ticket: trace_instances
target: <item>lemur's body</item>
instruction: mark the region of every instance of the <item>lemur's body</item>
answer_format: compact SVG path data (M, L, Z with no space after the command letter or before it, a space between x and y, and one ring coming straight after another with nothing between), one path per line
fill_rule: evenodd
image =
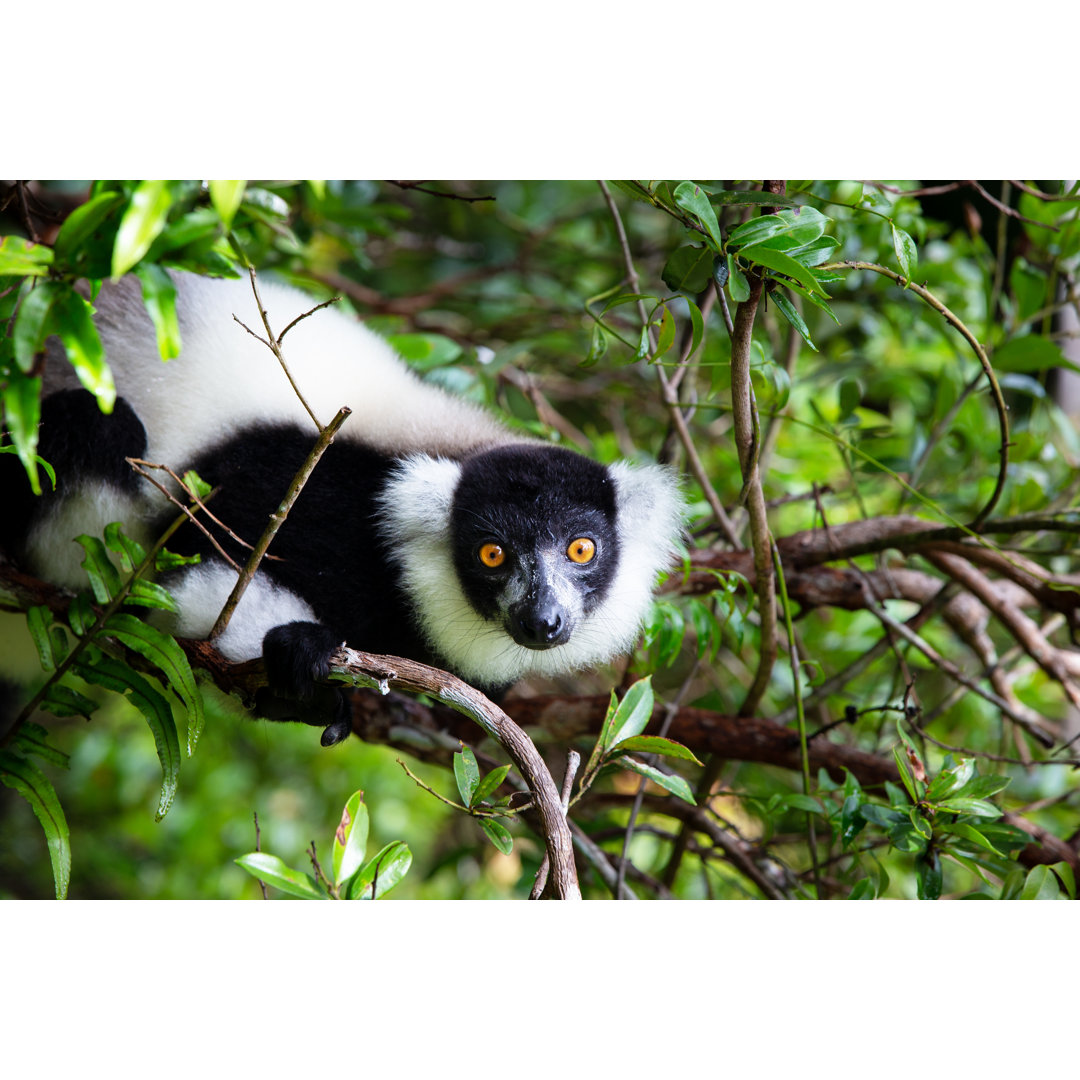
M658 467L601 466L578 454L514 435L480 409L418 379L379 336L330 308L295 324L283 342L290 369L308 404L324 424L345 404L353 411L309 480L218 645L234 661L264 654L276 684L301 690L337 642L438 663L488 691L502 688L527 674L556 675L600 664L633 645L657 574L670 561L680 528L682 502L670 473ZM62 479L57 494L34 506L22 547L29 568L60 584L81 585L81 550L71 538L117 520L145 525L148 535L176 512L122 462L125 454L167 464L178 474L192 467L219 490L212 512L249 543L258 538L316 437L315 426L270 351L233 320L261 329L249 283L176 274L182 353L165 364L158 358L154 333L134 280L105 287L95 301L97 323L120 397L112 416L102 416L63 359L49 359L53 391L43 410L42 457L54 456ZM174 630L180 636L206 637L236 576L202 536L191 528L170 542L175 550L201 552L203 564L179 572L166 582L181 608ZM259 283L264 305L277 332L314 304L292 289ZM229 540L225 548L242 563L243 551Z

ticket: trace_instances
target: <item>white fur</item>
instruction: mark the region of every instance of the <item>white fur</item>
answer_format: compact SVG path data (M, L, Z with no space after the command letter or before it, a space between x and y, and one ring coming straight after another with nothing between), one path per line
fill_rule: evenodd
M227 660L237 662L261 656L263 638L268 631L276 626L293 621L317 621L315 614L308 604L284 587L273 583L258 572L247 587L226 629L215 644ZM175 636L205 640L236 583L237 573L220 562L208 562L186 569L168 582L167 586L179 608L179 615L158 616L158 620Z
M674 476L660 466L635 467L624 462L608 467L617 487L619 566L603 603L588 615L580 616L567 643L543 651L520 646L500 625L483 618L467 601L453 566L450 541L450 508L460 469L455 463L416 456L404 462L383 496L383 528L392 541L390 549L402 569L403 583L431 647L465 679L487 685L509 684L528 675L555 677L595 667L632 648L649 608L657 575L671 563L682 520L682 502ZM550 567L552 583L572 611L580 613L580 596L554 562Z
M160 360L153 328L143 306L137 282L132 277L104 287L94 302L97 325L120 393L133 403L149 434L148 459L182 471L201 452L249 424L293 421L314 432L315 428L271 350L248 333L233 316L264 338L265 334L249 281L212 279L185 273L173 273L182 341L181 355L167 363ZM353 409L338 438L356 439L393 454L415 451L454 454L489 443L514 441L505 428L481 409L418 379L384 340L350 316L330 306L297 323L283 339L283 352L295 381L321 423L328 423L343 404ZM316 306L311 296L273 282L260 280L258 288L273 329L279 335L294 318ZM62 373L49 390L76 383L68 365L57 365Z

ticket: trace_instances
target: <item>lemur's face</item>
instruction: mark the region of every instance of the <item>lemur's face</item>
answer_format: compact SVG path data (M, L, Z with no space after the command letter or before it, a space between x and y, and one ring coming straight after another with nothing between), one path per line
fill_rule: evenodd
M605 468L571 452L547 447L509 446L479 454L464 463L450 514L454 565L466 598L481 616L502 628L514 642L531 650L548 650L568 643L581 620L601 605L617 569L619 557L614 486Z

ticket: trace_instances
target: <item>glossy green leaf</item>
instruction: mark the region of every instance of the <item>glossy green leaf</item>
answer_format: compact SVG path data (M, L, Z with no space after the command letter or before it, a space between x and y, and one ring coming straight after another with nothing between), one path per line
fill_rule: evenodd
M954 813L980 817L997 818L1002 815L1002 811L995 805L983 799L957 796L953 796L938 801L936 805L938 809Z
M654 703L654 698L650 675L631 685L617 706L610 726L607 747L611 748L624 740L641 734L651 719Z
M58 233L54 245L56 259L79 275L92 278L107 275L111 266L111 251L115 238L115 229L118 224L109 220L118 213L123 202L123 195L118 191L106 191L93 196L81 206L76 208L65 220Z
M1019 896L1020 900L1051 900L1058 899L1060 895L1060 889L1057 879L1047 865L1038 865L1028 872Z
M332 859L334 882L339 887L350 878L363 866L369 831L369 812L363 801L363 791L357 791L350 796L343 810L341 819L334 835L332 850Z
M179 740L171 708L167 699L141 674L115 658L102 654L92 662L80 660L74 664L73 671L85 682L105 688L125 696L146 720L152 734L163 775L163 780L156 817L160 821L171 807L177 789L181 762Z
M232 221L243 199L247 182L243 180L210 180L208 184L212 205L217 212L226 228L231 227Z
M504 855L508 855L512 852L513 844L513 838L508 829L499 822L489 818L480 818L479 823L483 832L491 843Z
M613 753L653 753L664 756L693 762L698 765L703 764L693 753L690 749L677 742L664 737L639 735L629 737L618 742L617 746L613 749Z
M821 239L825 229L829 223L829 219L812 207L804 206L797 213L792 210L784 210L770 216L755 219L759 221L772 221L780 224L779 231L763 240L752 242L787 252L793 259L795 249L804 250Z
M905 749L899 746L893 746L893 755L900 777L912 802L917 803L921 796L921 792L917 790L916 783L910 769Z
M34 763L8 751L0 751L0 782L17 791L28 801L45 832L54 880L56 899L65 899L69 886L71 862L70 835L65 816L52 784Z
M173 202L169 182L164 180L145 180L139 183L132 196L131 201L121 220L114 245L112 267L112 278L117 279L132 269L147 252L154 240L164 228Z
M176 306L176 289L170 276L162 266L146 263L136 267L134 273L141 285L144 305L154 324L158 351L162 360L173 359L179 355L181 347L181 338Z
M306 899L328 899L327 894L319 888L311 875L302 873L291 868L275 855L261 852L252 852L233 861L261 881L282 891Z
M204 713L202 699L186 656L182 650L171 637L124 611L111 615L104 625L103 631L142 656L162 671L171 687L184 703L188 712L188 728L187 751L189 757L193 753L204 723Z
M82 638L93 626L97 617L86 593L82 592L77 595L69 607L67 615L69 624L76 635Z
M618 761L618 766L635 772L646 777L684 801L692 805L696 805L690 785L684 778L675 774L666 773L633 757L620 757Z
M992 842L981 830L970 824L959 822L948 822L940 826L942 832L948 834L955 835L976 845L1003 857L1007 857L1007 853L998 849Z
M505 779L511 768L511 763L493 769L481 779L473 796L472 805L477 805L497 791Z
M865 826L866 819L858 813L860 805L860 794L847 795L842 805L840 828L840 836L842 847L846 850Z
M699 186L690 181L684 181L674 189L673 198L676 205L698 221L711 241L716 252L721 252L723 248L719 225L708 196Z
M106 525L103 534L105 547L120 556L122 570L126 573L131 573L145 560L146 552L142 545L126 534L123 530L123 524L119 522L114 522Z
M98 707L96 702L68 686L55 683L49 686L42 701L42 707L59 717L67 717L80 716L86 719L90 719Z
M739 257L791 278L798 282L811 293L827 297L828 295L809 269L803 266L781 251L758 245L742 249L739 253Z
M403 841L393 841L381 849L347 884L343 891L349 900L363 900L378 899L396 886L409 870L412 862L412 852Z
M76 374L83 386L96 397L102 412L111 413L115 401L116 391L112 374L106 363L103 345L93 322L91 305L72 289L68 288L59 291L53 303L50 320L55 332L59 335Z
M910 282L917 265L917 248L911 236L904 230L890 222L894 250L903 276Z
M790 300L778 289L770 295L770 299L792 327L797 331L809 347L814 351L818 351L810 336L808 327L801 315Z
M479 770L474 753L469 747L463 747L462 751L454 754L454 772L457 785L463 804L467 807L471 806L476 791L479 784Z
M54 252L48 246L36 243L17 236L0 237L0 276L44 276L54 261Z

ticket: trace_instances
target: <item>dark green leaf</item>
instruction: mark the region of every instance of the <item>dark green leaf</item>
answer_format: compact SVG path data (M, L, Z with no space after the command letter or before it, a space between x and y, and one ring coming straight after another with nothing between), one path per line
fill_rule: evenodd
M917 894L919 899L935 900L940 898L943 881L943 876L939 856L935 849L930 849L916 859L917 884Z
M778 289L771 294L772 301L785 318L800 335L809 347L814 351L818 351L811 338L806 323L791 301Z
M332 859L334 882L339 888L363 866L369 831L369 812L363 801L363 791L356 791L348 800L343 810L340 822L334 834Z
M40 725L32 722L25 722L14 739L14 748L26 756L36 756L47 762L65 769L69 768L69 755L52 746L48 741L48 731Z
M26 614L27 625L37 652L42 669L47 672L53 671L57 665L53 652L49 629L51 621L51 616L47 607L42 605L31 607Z
M840 381L838 389L838 396L839 412L838 419L842 422L852 415L861 403L863 396L863 387L857 378L846 377Z
M123 571L130 574L142 563L146 556L145 549L136 541L124 533L122 523L114 522L106 526L103 534L105 546L111 551L121 556L121 567Z
M65 220L57 236L54 246L56 261L66 264L74 273L89 278L99 278L107 275L111 268L111 252L118 222L109 221L118 214L124 201L120 191L106 191L93 196L89 201L74 210Z
M653 355L654 360L663 356L671 347L674 343L676 330L675 320L668 307L664 305L656 349Z
M732 300L738 304L748 300L750 293L749 285L744 274L737 266L733 255L729 254L727 258L727 266L729 273L728 290Z
M864 820L887 828L907 820L905 816L897 811L870 803L863 803L858 808L858 813Z
M489 818L480 818L479 823L488 840L504 855L508 855L512 852L513 844L513 838L509 831L499 822Z
M713 269L713 263L716 256L712 250L704 246L685 245L676 249L669 257L661 273L662 281L673 291L683 291L696 294L700 292L708 285Z
M1023 337L1015 338L1001 346L992 355L993 365L996 371L1025 372L1042 372L1058 367L1065 367L1075 372L1080 372L1080 367L1065 358L1059 346L1047 338L1036 335L1028 335Z
M327 894L319 888L315 880L311 875L302 873L291 868L275 855L261 852L253 852L236 859L236 863L258 879L287 893L306 899L328 899Z
M783 252L758 245L742 249L739 253L739 257L791 278L803 285L810 293L828 297L828 295L809 269L803 266Z
M593 325L589 351L582 363L582 367L592 367L598 362L608 350L608 337L602 325L598 322Z
M504 781L512 766L507 764L493 769L481 779L473 796L472 805L477 805L494 793Z
M29 802L45 833L53 872L56 899L65 899L69 885L71 860L70 835L66 819L52 784L34 763L6 751L0 751L0 782L17 791Z
M86 696L65 685L51 684L48 689L42 702L42 707L59 717L80 716L89 719L97 709L97 704Z

